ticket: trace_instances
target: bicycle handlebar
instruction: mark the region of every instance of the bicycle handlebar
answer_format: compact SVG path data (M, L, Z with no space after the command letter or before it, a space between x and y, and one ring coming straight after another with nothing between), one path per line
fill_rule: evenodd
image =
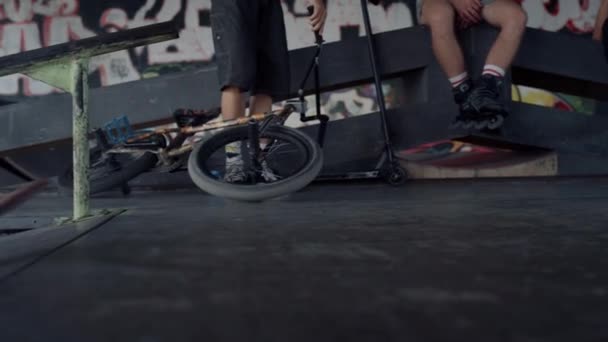
M324 43L323 38L319 31L314 31L316 42L316 44L320 45ZM308 6L307 8L309 16L312 16L314 13L314 6Z

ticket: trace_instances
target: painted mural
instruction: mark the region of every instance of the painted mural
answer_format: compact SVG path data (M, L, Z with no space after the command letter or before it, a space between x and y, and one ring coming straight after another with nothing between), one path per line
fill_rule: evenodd
M0 0L0 56L6 55L88 37L101 33L127 29L174 19L181 23L181 39L101 56L92 60L91 66L93 86L108 86L157 76L164 73L186 70L213 63L214 51L209 24L211 0L87 0L86 5L80 0ZM553 31L565 31L581 35L590 35L601 0L519 0L528 14L530 27ZM365 86L331 93L323 96L324 111L331 114L334 119L366 114L374 110L376 105L373 87ZM339 41L347 35L363 34L362 19L358 0L333 0L328 2L329 15L325 35L327 42ZM409 27L415 24L413 1L403 0L385 0L382 6L369 6L375 33ZM593 102L586 100L524 87L513 87L514 99L536 104L552 106L563 109L589 112L593 112ZM290 50L310 46L312 42L305 13L306 0L283 0ZM15 75L0 78L0 96L10 99L46 95L59 91L22 75ZM399 83L387 82L385 86L389 97L389 106L398 104Z
M94 1L88 0L86 6L78 0L0 0L0 56L2 56L88 37L101 33L138 27L158 22L177 19L182 25L181 39L127 51L118 52L96 58L92 61L91 70L97 75L98 85L107 86L154 76L162 73L188 69L213 62L214 51L209 23L210 0L140 0L118 1L114 0ZM325 37L328 42L340 40L344 29L361 28L361 16L355 1L330 1L329 8L330 15L326 28ZM305 1L288 0L283 2L290 50L311 45L312 41L306 18ZM370 8L376 32L413 26L411 11L405 3L397 2L382 7L374 6ZM0 96L38 96L50 94L58 90L20 75L0 78Z

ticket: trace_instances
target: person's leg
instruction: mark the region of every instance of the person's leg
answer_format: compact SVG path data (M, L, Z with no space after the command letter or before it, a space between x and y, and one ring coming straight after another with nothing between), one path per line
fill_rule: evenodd
M514 0L494 0L483 8L482 15L485 21L494 26L500 29L500 33L489 53L486 62L486 67L483 71L487 74L493 74L497 76L504 76L505 71L509 68L519 48L526 26L527 18L526 14L519 3Z
M453 90L454 99L459 108L460 114L451 125L458 126L463 121L470 116L471 112L467 102L474 84L466 71L463 53L455 32L455 20L457 15L455 10L448 0L418 0L420 23L429 27L431 32L432 44L433 50L437 60L449 80Z
M290 69L288 49L284 16L280 1L268 0L260 7L260 13L264 16L264 20L260 21L258 29L258 36L263 37L258 46L257 71L256 82L252 91L252 95L250 103L250 113L263 113L270 112L272 108L273 98L283 97L289 94L290 80ZM262 161L262 177L268 182L279 180L270 169L265 161ZM262 139L260 148L264 150L269 141Z
M230 120L245 116L245 93L252 88L255 80L256 64L255 55L256 43L255 31L251 29L257 27L257 0L214 0L212 4L211 23L214 40L215 54L218 70L219 82L222 92L221 104L223 120Z
M502 98L504 91L503 87L505 72L510 66L519 48L525 29L527 17L520 5L514 0L483 0L484 5L482 16L488 23L500 29L500 32L487 57L481 78L473 91L468 101L474 112L480 113L475 119L477 128L490 127L499 127L508 113L506 105Z
M607 63L608 61L608 20L606 20L603 25L602 29L603 31L602 38L602 42L604 49L604 53Z
M245 92L249 91L255 84L257 58L256 51L257 36L256 31L258 24L259 7L258 0L214 0L212 4L211 23L213 33L216 59L218 70L218 76L222 93L221 105L223 120L230 120L243 117L245 113ZM226 172L223 179L228 182L237 183L246 181L247 177L243 169L244 164L241 155L241 142L234 142L225 147L226 159Z
M245 105L246 99L245 94L241 88L229 86L222 91L221 104L223 121L232 120L245 116ZM241 150L241 142L233 142L225 146L226 162L226 172L223 178L228 182L234 183L245 182L246 180L246 175L243 170L243 162Z
M420 23L429 27L432 39L432 47L437 60L443 70L449 79L454 79L458 82L463 78L467 78L463 53L456 36L455 29L455 23L456 13L453 7L448 0L419 0L420 12Z
M258 46L257 55L257 73L255 82L252 92L252 99L249 106L257 113L268 111L270 110L274 98L288 95L290 84L290 70L289 57L284 16L280 1L273 1L271 0L261 7L260 11L265 19L260 21L258 29L258 36L263 37Z
M262 94L258 94L250 96L250 105L249 109L251 114L258 114L270 112L272 109L273 100L270 95Z
M222 118L226 121L236 119L245 116L245 106L246 98L243 90L238 87L229 86L224 88L221 94L221 98Z
M604 39L604 27L606 22L608 18L608 0L602 0L601 5L596 17L596 20L592 37L594 40L601 41Z

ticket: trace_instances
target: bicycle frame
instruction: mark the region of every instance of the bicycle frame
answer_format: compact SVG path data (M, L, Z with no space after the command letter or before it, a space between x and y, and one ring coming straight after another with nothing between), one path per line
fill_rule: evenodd
M173 141L182 138L186 139L200 133L223 129L249 124L253 122L260 123L275 121L282 124L287 120L289 116L296 112L296 107L289 104L281 109L275 110L269 113L265 113L253 114L249 116L233 120L208 123L198 126L178 128L170 128L156 129L136 136L130 139L122 146L112 147L108 148L105 152L110 154L129 153L135 153L142 150L157 153L162 159L167 158L173 158L192 151L194 145L197 141L182 144L178 147L172 147ZM177 134L176 138L171 140L165 147L160 146L157 144L146 144L141 142L159 136L167 137L171 134Z

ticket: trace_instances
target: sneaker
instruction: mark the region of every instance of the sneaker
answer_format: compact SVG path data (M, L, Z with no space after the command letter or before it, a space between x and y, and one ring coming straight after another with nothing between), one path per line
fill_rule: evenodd
M244 165L242 160L238 161L226 162L226 172L224 176L224 181L228 183L245 183L248 178L244 170Z

